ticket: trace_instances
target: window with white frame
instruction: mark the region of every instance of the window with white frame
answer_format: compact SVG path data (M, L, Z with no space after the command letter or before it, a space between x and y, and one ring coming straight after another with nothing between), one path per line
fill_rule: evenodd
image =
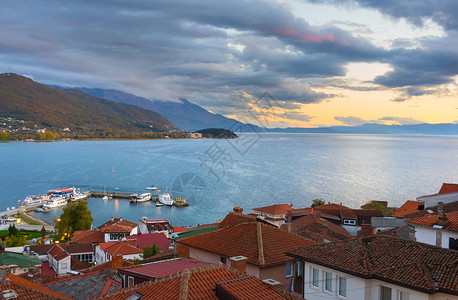
M286 265L286 277L291 277L292 275L292 266L293 266L292 262L287 262Z
M388 287L384 286L380 286L380 300L392 300L392 289Z
M130 276L128 276L128 287L133 286L135 284L134 281L134 277Z
M354 220L345 219L343 220L345 225L356 225L356 221Z
M317 287L319 287L319 270L315 268L311 268L311 276L312 282L311 280L312 286Z
M337 280L338 288L337 286L338 295L342 297L346 297L347 295L346 290L347 292L347 278L345 277L339 276L338 275Z
M324 290L327 291L331 292L333 291L332 284L332 273L324 271Z
M405 292L399 291L399 293L398 300L410 300L410 294Z

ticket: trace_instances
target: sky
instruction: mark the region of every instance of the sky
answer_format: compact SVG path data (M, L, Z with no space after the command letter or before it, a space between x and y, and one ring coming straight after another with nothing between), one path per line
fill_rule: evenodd
M201 0L169 1L154 0L106 1L3 0L0 12L0 73L15 73L29 77L41 83L73 87L116 89L150 99L173 101L185 98L213 112L256 124L256 118L261 116L268 121L268 127L315 127L337 125L358 125L366 123L395 124L442 123L458 123L458 0L351 0L267 1L257 0L205 1Z

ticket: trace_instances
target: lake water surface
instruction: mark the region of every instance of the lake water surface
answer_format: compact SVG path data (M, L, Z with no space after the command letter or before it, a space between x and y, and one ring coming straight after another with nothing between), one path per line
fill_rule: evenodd
M370 200L384 200L398 207L406 201L421 195L436 193L444 182L458 183L458 136L440 136L358 135L332 134L288 134L262 133L262 135L246 134L236 140L164 140L120 141L79 141L44 143L27 143L17 142L0 144L0 210L13 206L28 195L44 193L50 189L74 186L83 189L114 191L138 193L145 192L145 187L154 184L162 190L188 199L189 207L157 207L152 203L132 205L125 199L116 199L105 201L99 198L89 198L88 204L97 226L113 216L121 216L136 223L143 215L149 218L166 218L175 226L196 225L214 221L225 216L235 206L241 206L247 214L253 208L279 203L292 203L296 207L309 206L314 198L319 198L356 208ZM50 221L61 213L61 209L55 209L49 213L34 213L37 217Z

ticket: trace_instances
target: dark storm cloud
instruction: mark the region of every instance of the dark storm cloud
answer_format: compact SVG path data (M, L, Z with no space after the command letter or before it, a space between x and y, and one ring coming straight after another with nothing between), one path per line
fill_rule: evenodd
M435 50L432 40L424 50L387 50L374 46L371 42L348 31L337 28L331 23L319 27L310 25L306 20L297 17L287 8L276 2L255 0L213 1L190 0L186 1L63 1L51 0L39 1L3 1L0 13L0 72L15 72L33 75L36 80L55 84L122 89L148 98L176 99L184 97L210 107L226 107L228 103L236 107L244 107L246 99L233 96L240 90L257 97L267 91L293 109L300 104L319 102L334 95L316 92L306 83L311 79L329 78L346 75L345 66L351 62L383 62L392 64L394 71L376 78L375 82L388 87L432 86L450 81L450 77L457 74L455 57L444 47ZM388 5L377 8L389 15ZM348 28L370 29L348 23ZM452 24L443 20L450 14L442 14L441 24ZM366 1L361 4L376 6L376 2Z

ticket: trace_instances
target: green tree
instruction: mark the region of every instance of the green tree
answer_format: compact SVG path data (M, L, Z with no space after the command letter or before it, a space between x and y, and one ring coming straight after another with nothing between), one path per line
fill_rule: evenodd
M314 199L311 206L312 208L317 206L324 205L325 203L325 201L321 198L317 198L315 199Z
M159 247L157 245L153 244L154 245L144 247L143 250L143 256L142 254L143 259L145 259L152 256L156 255L159 251Z
M8 132L2 131L0 133L0 140L3 141L11 140L11 136Z
M15 225L14 224L10 224L9 229L8 227L9 234L8 232L8 236L17 236L18 232L18 231Z
M54 140L55 138L54 134L52 133L54 132L49 131L45 131L44 136L45 139L48 140Z
M78 202L68 202L67 206L63 210L63 212L59 219L54 218L54 221L57 234L63 237L70 238L75 231L84 230L90 229L93 219L91 213L88 209L87 202L83 200L79 200Z
M7 247L17 247L22 246L27 244L27 242L26 237L20 236L9 236L5 237L5 242Z

